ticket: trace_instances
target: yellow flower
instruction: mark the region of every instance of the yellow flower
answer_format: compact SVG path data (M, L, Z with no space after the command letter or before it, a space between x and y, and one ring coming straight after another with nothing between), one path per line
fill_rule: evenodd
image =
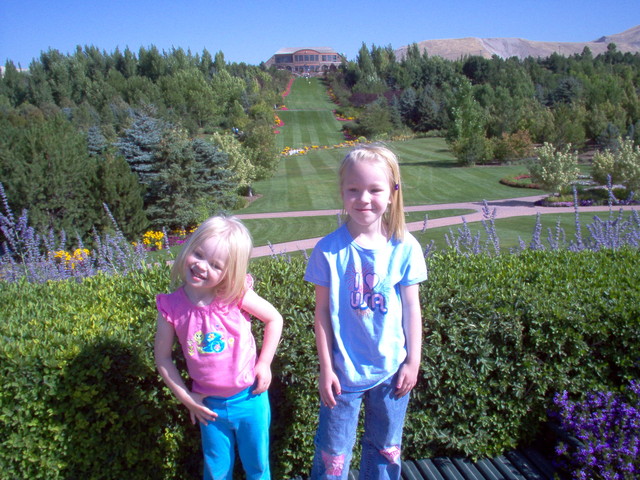
M160 251L163 247L163 243L164 233L161 231L147 231L143 236L142 241L144 245L150 248L154 248Z

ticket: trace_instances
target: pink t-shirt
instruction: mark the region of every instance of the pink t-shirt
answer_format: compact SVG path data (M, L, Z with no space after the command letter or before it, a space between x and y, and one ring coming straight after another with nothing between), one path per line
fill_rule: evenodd
M256 349L255 340L252 333L249 315L241 310L241 304L223 304L215 300L207 306L197 306L192 303L182 287L172 293L156 295L156 303L158 310L174 328L186 360L188 372L193 381L192 391L210 396L231 397L252 385L254 381L254 370L256 359ZM252 280L248 275L247 282L251 286Z

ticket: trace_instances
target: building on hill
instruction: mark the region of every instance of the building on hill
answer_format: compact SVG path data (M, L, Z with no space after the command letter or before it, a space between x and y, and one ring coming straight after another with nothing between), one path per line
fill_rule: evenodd
M317 76L329 71L334 70L343 62L344 56L340 54L333 49L328 47L308 47L306 48L283 48L276 52L266 63L267 67L274 66L278 69L285 70L289 70L292 74L297 75Z

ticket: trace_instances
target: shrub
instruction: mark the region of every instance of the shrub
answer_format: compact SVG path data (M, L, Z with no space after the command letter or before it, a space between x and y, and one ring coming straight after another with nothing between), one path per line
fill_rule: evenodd
M405 429L405 458L420 458L448 452L476 456L492 455L526 442L535 436L557 391L572 392L613 389L640 375L638 356L640 349L640 290L640 256L636 248L596 252L528 251L515 255L465 257L454 252L436 253L429 257L430 279L420 287L424 324L423 361L419 383L413 392ZM63 479L67 478L148 479L151 471L157 479L197 478L202 470L199 432L159 378L152 361L156 311L153 296L170 288L167 265L135 271L126 276L101 274L81 281L30 283L24 281L0 284L0 386L0 465L17 479ZM272 410L272 465L275 478L289 478L309 472L318 410L317 363L313 326L314 298L312 285L303 281L304 257L255 259L251 265L257 291L280 309L286 324L273 367L274 378L270 391ZM176 350L176 361L183 366L181 354ZM262 340L259 327L256 332L258 346Z
M612 181L621 183L631 190L636 191L640 188L640 146L634 144L633 139L619 139L617 148L613 150L607 150L603 152L596 152L593 161L593 175L596 180L602 184L607 184L607 176L611 176Z
M501 162L528 158L532 156L534 152L533 144L529 132L525 130L521 130L510 134L504 132L500 138L493 139L494 146L493 151L494 157Z
M529 172L534 183L538 183L544 188L558 193L576 179L579 174L579 170L577 166L578 160L577 152L570 152L571 144L567 145L563 148L556 149L552 144L545 142L543 146L537 149L538 160L529 163Z

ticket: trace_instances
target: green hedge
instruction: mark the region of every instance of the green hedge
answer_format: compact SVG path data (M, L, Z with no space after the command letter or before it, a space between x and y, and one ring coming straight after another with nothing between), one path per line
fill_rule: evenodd
M405 458L421 458L443 453L462 453L473 456L493 455L534 438L544 420L554 392L566 389L577 394L593 388L621 388L631 378L640 378L640 255L637 250L599 252L528 252L497 257L438 254L429 258L430 278L421 288L424 321L423 370L411 402L405 430ZM0 284L0 479L170 479L199 478L201 466L199 432L160 381L153 364L153 339L155 328L155 293L168 291L168 267L159 267L122 277L98 276L82 281ZM283 337L273 368L275 377L270 392L273 412L272 447L274 478L286 478L305 474L310 467L317 416L317 365L313 327L313 287L303 281L304 258L255 260L251 267L258 292L278 307L286 320Z

